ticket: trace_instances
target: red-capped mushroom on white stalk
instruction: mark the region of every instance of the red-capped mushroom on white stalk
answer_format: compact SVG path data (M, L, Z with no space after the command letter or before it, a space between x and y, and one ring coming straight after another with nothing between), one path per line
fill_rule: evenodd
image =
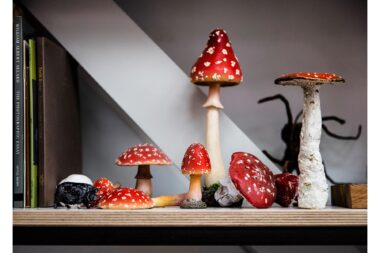
M344 83L344 79L336 74L322 73L308 73L303 72L284 75L275 80L275 84L284 85L291 85L303 87L304 98L302 127L300 137L300 149L298 159L298 163L300 171L299 184L298 206L301 208L317 209L325 207L328 199L328 187L321 156L319 149L321 134L322 121L319 94L319 89L321 85L328 84Z
M210 173L211 169L210 161L208 153L206 149L203 145L198 143L194 143L189 146L183 158L181 169L183 174L190 176L190 183L189 190L185 198L181 204L181 208L205 208L207 207L206 203L202 201L201 180L201 175Z
M243 79L241 68L237 58L234 53L229 39L225 30L221 29L216 29L210 33L206 48L193 66L191 72L191 79L194 84L202 86L209 86L209 92L207 100L202 107L207 108L206 142L206 146L210 157L212 169L210 173L206 177L205 183L208 187L216 183L225 177L224 164L220 144L219 121L219 111L223 106L220 101L220 88L222 87L238 85Z
M172 163L168 156L152 144L140 144L135 146L131 147L126 150L120 155L116 161L116 164L120 166L138 166L138 171L135 177L136 181L136 185L135 188L144 192L150 196L152 195L152 182L151 180L152 176L150 172L150 165L171 165Z

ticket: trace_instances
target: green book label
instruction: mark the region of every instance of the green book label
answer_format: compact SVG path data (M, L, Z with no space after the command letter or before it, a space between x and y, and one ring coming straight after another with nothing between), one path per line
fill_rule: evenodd
M34 39L29 39L29 45L30 49L29 54L30 91L29 89L30 95L30 167L31 165L30 173L31 193L30 191L31 201L31 207L36 208L38 204L38 172L37 135L37 90L37 86L36 52L36 44Z

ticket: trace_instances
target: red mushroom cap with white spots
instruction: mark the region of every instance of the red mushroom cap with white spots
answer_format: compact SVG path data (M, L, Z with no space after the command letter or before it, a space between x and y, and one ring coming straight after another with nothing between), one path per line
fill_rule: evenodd
M237 57L236 57L232 48L231 43L225 30L221 29L216 29L210 33L206 48L191 69L191 79L194 84L207 86L213 83L218 83L222 86L231 86L239 84L243 78L241 69Z
M276 196L276 191L274 178L273 174L266 165L261 162L258 158L251 154L242 152L236 152L232 154L229 170L229 173L231 180L237 189L250 204L257 208L267 208L271 206L275 200Z
M152 144L140 144L129 148L120 155L116 161L116 164L120 166L124 166L147 165L171 165L172 163L168 156Z
M300 72L298 73L293 73L284 75L280 77L275 80L275 84L286 85L288 84L293 85L313 84L317 85L328 84L340 83L344 83L346 81L340 76L335 74L329 73L306 72Z
M210 172L211 168L210 161L208 153L206 149L203 145L198 143L194 143L189 146L183 158L181 169L183 174L196 175L206 174Z
M94 183L94 187L99 189L98 190L96 193L96 194L99 198L96 203L97 204L104 198L110 194L112 194L116 189L110 180L106 178L98 178Z
M277 194L275 202L284 207L288 207L296 198L298 194L299 178L299 177L290 173L280 173L282 174L277 174L273 177L275 177L275 185L277 190Z
M144 209L153 207L153 201L148 195L141 191L136 189L128 188L122 188L115 191L99 202L99 207L103 209Z

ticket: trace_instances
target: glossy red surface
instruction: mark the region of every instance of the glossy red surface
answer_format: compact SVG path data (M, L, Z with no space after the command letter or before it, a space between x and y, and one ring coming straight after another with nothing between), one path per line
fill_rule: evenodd
M251 154L243 152L234 152L232 156L229 169L229 173L231 180L237 189L250 204L257 208L268 208L274 203L276 195L276 191L273 173L270 170L266 165L261 162L258 158Z
M127 188L122 188L115 191L100 201L99 208L115 209L132 209L149 208L153 208L153 201L148 195L143 192L139 190L125 187Z
M239 84L242 80L243 76L239 62L232 48L232 46L227 34L223 29L216 29L210 33L206 48L191 69L191 78L193 83L200 85L206 85L217 82L225 86Z
M205 174L210 172L211 168L210 161L208 153L206 149L202 144L196 143L195 144L191 144L188 148L185 154L183 159L181 168L183 174Z
M152 144L140 144L129 148L120 155L116 161L116 164L122 166L145 165L168 165L172 164L172 162L167 155L160 150Z
M98 190L96 193L99 198L97 202L95 203L97 204L104 198L113 193L116 189L113 185L111 181L106 178L100 178L94 182L94 187L98 188Z
M275 178L275 183L277 191L277 194L275 202L279 204L284 207L288 207L294 201L298 194L299 177L290 173L282 173L274 176Z

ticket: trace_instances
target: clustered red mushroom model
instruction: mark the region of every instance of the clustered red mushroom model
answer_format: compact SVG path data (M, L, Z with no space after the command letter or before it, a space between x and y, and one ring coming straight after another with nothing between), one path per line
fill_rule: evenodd
M243 79L242 72L237 58L235 55L228 37L225 30L217 29L210 33L206 48L193 66L191 72L191 79L194 84L204 86L209 86L209 91L208 98L203 107L207 108L206 146L210 156L212 170L210 174L206 175L205 183L208 187L218 182L225 176L224 165L220 145L219 122L219 110L223 108L220 99L220 88L222 87L238 85Z
M274 201L280 205L280 206L285 207L289 207L292 203L292 202L296 200L298 193L299 177L296 175L291 174L291 173L287 172L275 175L275 184L277 191L276 200Z
M151 197L152 193L152 184L151 180L152 176L150 172L150 165L171 165L172 162L167 155L151 144L140 144L129 148L120 155L116 161L116 164L120 166L138 166L138 171L136 177L136 184L135 188L144 192Z
M336 74L322 73L293 73L282 76L275 80L275 84L301 86L303 89L304 94L303 113L302 128L300 136L300 149L298 158L298 162L300 170L298 206L302 208L325 208L328 197L328 187L321 156L319 149L321 134L321 130L322 122L320 105L319 90L320 86L324 84L329 84L344 83L344 79Z
M109 179L105 178L99 178L94 182L93 186L99 190L96 193L97 197L98 195L98 199L95 203L95 206L103 199L117 190L120 186L118 183L114 185Z
M186 175L190 175L190 183L189 190L184 200L181 204L181 208L205 208L208 206L202 201L201 182L201 176L211 172L210 160L206 148L202 144L196 143L190 145L187 150L184 156L181 167L182 173Z

